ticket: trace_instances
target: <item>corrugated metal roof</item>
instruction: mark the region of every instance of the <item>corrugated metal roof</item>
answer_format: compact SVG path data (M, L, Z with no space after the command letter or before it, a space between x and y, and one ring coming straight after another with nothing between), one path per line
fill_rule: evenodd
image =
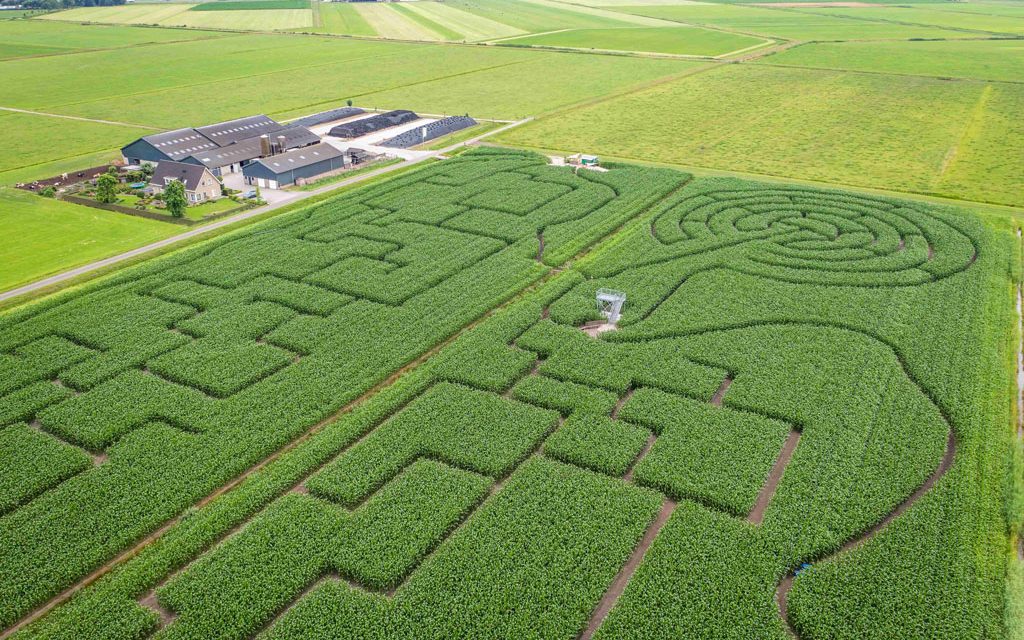
M251 160L262 156L261 149L260 136L245 139L223 148L217 148L204 153L195 154L192 158L209 167L223 167L235 163ZM278 136L285 136L285 148L294 148L307 146L319 142L320 138L307 128L300 126L291 126L269 134L270 142L277 143Z
M256 115L195 128L196 131L215 143L219 146L224 147L241 140L275 132L282 129L282 125L265 115Z
M191 128L184 128L143 137L142 139L174 160L179 160L207 149L217 148L217 144L195 129Z
M311 146L293 150L282 154L260 159L256 161L275 173L282 173L290 170L307 166L326 160L344 156L343 152L326 143L319 143Z

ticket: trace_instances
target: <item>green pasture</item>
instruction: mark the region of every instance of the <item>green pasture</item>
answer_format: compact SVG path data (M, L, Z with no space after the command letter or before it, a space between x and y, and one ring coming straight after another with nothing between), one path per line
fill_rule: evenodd
M132 139L153 132L147 129L73 120L5 111L0 111L0 125L5 143L0 150L0 171L7 171L57 161L63 158L81 155L118 146L118 141ZM49 177L49 174L39 174L34 177Z
M9 47L41 47L58 49L67 52L96 49L108 49L216 38L233 37L233 34L198 31L187 31L153 28L99 25L87 25L37 20L4 21L0 27L0 44Z
M310 0L222 0L224 1L207 2L191 7L191 11L257 10L283 10L310 9Z
M444 4L530 33L544 32L559 29L612 28L630 26L630 16L617 16L604 14L594 14L577 11L573 5L553 3L540 4L532 2L513 0L446 0Z
M0 189L0 226L9 240L0 244L0 290L7 290L28 282L182 232L180 226L58 201L20 190L5 187Z
M403 4L395 3L391 7L405 18L430 32L432 32L438 36L443 40L458 40L463 39L462 34L449 28L444 24L434 19L433 17L423 13L415 11Z
M669 6L629 6L619 8L630 13L690 24L711 26L744 33L779 37L796 40L831 40L941 38L973 37L970 33L934 26L907 25L890 22L847 19L826 13L819 14L808 11L722 4L694 4Z
M949 82L931 78L867 74L749 65L731 65L540 120L499 135L502 141L543 149L583 150L620 157L852 185L923 193L1012 205L1024 204L1024 190L1020 189L1020 149L1024 142L1024 131L1009 112L1022 95L1017 85L1000 85L988 91L982 82ZM981 102L987 91L992 92L987 103ZM969 124L974 133L964 134Z
M351 3L317 3L315 10L319 12L320 24L316 30L323 33L354 35L359 36L376 36L377 33Z
M858 8L841 7L804 9L799 10L820 15L833 16L851 20L855 19L930 26L947 28L961 31L1013 35L1024 35L1024 16L992 15L974 12L955 12L919 7L897 6Z
M240 10L217 11L183 12L161 21L161 25L174 26L183 26L195 28L228 29L251 31L268 31L298 29L312 26L313 20L311 9L300 9Z
M356 3L354 7L358 13L380 37L391 39L436 41L444 38L435 31L426 27L407 16L401 11L387 3L378 3L367 2L363 3Z
M1024 40L959 40L955 41L814 43L798 46L762 59L764 63L797 66L901 74L1018 82L1024 80Z
M648 53L717 56L765 43L764 39L694 27L654 27L648 28L571 30L523 37L505 41L509 44L521 45L643 52Z
M186 11L195 5L174 3L172 4L138 4L115 6L91 7L80 7L44 15L40 19L54 20L122 24L148 24L155 25Z
M457 8L446 2L419 1L405 4L404 7L410 11L424 15L437 23L442 24L460 34L459 40L476 41L508 37L524 33L521 29Z

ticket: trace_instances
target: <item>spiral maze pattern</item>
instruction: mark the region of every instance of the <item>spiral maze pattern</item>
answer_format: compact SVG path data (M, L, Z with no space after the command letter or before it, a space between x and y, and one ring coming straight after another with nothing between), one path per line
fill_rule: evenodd
M880 198L797 188L771 189L723 189L688 195L657 217L651 225L651 234L661 247L678 256L732 246L744 246L728 267L781 281L810 284L860 286L908 286L941 279L964 270L977 258L977 244L952 222L908 205Z

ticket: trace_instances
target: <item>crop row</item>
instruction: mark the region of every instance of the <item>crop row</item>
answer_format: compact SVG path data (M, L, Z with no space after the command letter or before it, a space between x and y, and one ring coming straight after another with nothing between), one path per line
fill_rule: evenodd
M509 179L522 191L535 188L546 194L593 185L565 169L535 177L517 170L547 167L540 155L487 151L469 153L261 224L246 231L129 270L107 281L0 319L0 367L17 375L3 378L0 413L4 425L39 420L43 428L71 442L110 455L103 464L68 478L59 465L31 455L16 456L12 474L29 474L30 465L45 465L49 489L0 520L0 547L17 551L0 556L0 627L8 625L166 521L365 392L410 361L542 276L548 268L536 262L536 230L513 242L494 240L498 232L478 235L388 216L447 215L464 200L495 190L498 202ZM628 196L635 205L615 215L636 215L640 202L625 187L620 195L601 185L611 203ZM587 246L588 238L570 238L558 245L573 253ZM580 220L603 215L583 208L567 214Z

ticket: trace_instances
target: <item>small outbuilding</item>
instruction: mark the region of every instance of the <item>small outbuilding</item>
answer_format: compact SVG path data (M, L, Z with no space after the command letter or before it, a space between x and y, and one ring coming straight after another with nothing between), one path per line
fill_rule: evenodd
M346 166L344 152L326 143L320 143L264 158L258 159L243 167L242 171L246 184L267 188L277 189L294 184L297 180L314 178L323 174L342 169Z
M593 167L599 166L599 160L598 156L589 154L578 153L568 157L566 160L570 166Z
M150 181L150 186L154 192L163 191L167 185L176 180L183 183L187 200L193 204L217 199L222 195L220 183L209 169L201 165L169 161L163 161L158 164Z

